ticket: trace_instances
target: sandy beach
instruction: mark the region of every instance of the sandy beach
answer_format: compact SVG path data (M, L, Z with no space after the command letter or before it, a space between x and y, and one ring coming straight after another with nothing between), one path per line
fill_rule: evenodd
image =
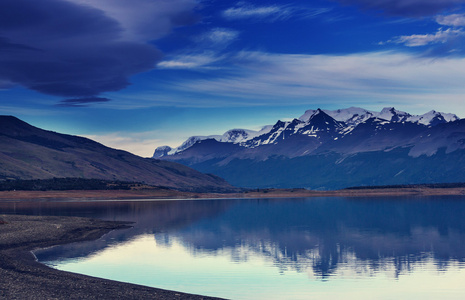
M35 249L61 244L77 242L96 239L108 232L116 229L127 228L128 224L120 222L111 222L92 219L71 217L27 216L9 215L1 215L0 219L6 223L0 222L0 299L200 299L219 299L170 291L97 278L56 270L37 262L31 251Z

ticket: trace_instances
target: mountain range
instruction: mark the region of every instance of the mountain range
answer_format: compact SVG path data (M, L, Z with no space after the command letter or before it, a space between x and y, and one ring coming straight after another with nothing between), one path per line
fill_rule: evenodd
M139 182L157 186L173 188L186 191L218 192L236 190L222 178L213 175L204 174L180 164L167 161L140 157L125 151L113 149L86 138L47 131L30 125L12 116L0 116L0 180L66 178L80 178L113 180Z
M354 186L430 183L458 182L465 181L465 120L460 119L454 114L431 111L422 115L414 115L389 107L376 112L354 107L345 109L331 110L307 110L301 117L288 121L278 121L273 125L264 126L260 131L233 129L222 135L212 136L192 136L176 149L166 146L156 148L153 158L178 162L200 171L214 174L224 178L233 185L251 188L287 188L336 189Z

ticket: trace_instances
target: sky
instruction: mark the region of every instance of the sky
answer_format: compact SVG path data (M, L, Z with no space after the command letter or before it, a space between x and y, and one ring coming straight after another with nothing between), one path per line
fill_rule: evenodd
M164 145L179 146L188 136L221 134L232 128L259 129L280 120L297 118L308 109L336 109L354 106L379 111L384 107L392 107L414 114L422 114L432 110L454 113L465 118L465 0L317 0L299 1L161 0L0 0L0 115L13 115L35 126L58 132L89 137L108 146L129 151L144 157L150 157L156 147Z

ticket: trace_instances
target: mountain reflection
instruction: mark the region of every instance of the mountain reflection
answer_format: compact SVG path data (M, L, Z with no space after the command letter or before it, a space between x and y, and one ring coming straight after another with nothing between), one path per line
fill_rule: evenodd
M168 247L175 243L180 243L194 255L217 255L228 253L233 262L247 262L250 257L259 255L271 261L282 272L289 270L304 272L310 269L318 277L327 279L341 269L349 269L353 272L368 275L391 269L394 277L411 270L424 262L433 261L439 271L446 270L450 264L462 264L465 258L465 202L461 198L437 197L433 198L391 198L359 199L330 198L247 200L226 200L112 203L101 203L94 207L87 207L86 212L94 210L94 217L136 221L134 228L123 231L114 231L102 240L45 250L39 253L38 258L42 261L54 258L75 258L98 252L112 244L125 243L139 236L149 234L154 236L157 246ZM59 209L54 208L55 214L59 214ZM79 210L75 209L75 214L79 215Z
M465 211L465 205L460 201L448 198L422 200L416 199L403 200L395 199L355 200L325 198L327 199L289 200L261 200L240 202L214 218L206 218L180 229L154 233L158 245L169 245L172 239L176 239L195 253L211 253L229 251L233 261L247 261L251 254L258 254L270 258L280 270L294 269L301 272L310 266L315 274L324 278L334 273L341 264L348 264L355 258L359 267L363 265L371 272L376 272L390 267L394 268L396 276L405 271L409 271L414 264L432 258L440 270L446 268L451 260L463 262L465 255L465 227L462 217Z

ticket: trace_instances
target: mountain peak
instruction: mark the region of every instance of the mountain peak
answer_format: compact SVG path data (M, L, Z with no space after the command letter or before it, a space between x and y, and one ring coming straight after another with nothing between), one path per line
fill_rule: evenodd
M403 122L408 121L408 118L412 116L411 115L405 112L397 110L393 107L386 107L381 110L381 112L376 116L379 117L379 118L394 122Z
M376 183L409 183L432 178L436 180L457 180L457 176L465 177L463 173L464 163L459 160L465 153L465 120L453 122L458 116L434 111L421 115L414 115L398 110L393 107L386 107L377 112L354 107L344 109L332 110L315 109L306 111L299 119L288 119L278 122L266 133L235 145L231 143L196 144L188 151L164 157L165 160L182 162L201 171L220 175L240 186L249 187L300 187L329 189L346 187L356 182L360 185L372 185ZM421 156L421 160L416 159Z
M320 117L323 116L323 117L328 115L324 112L324 111L319 108L318 109L314 111L314 112L307 121L308 122L309 122L313 119L318 116Z
M353 106L345 109L329 110L325 110L318 108L315 110L308 110L300 117L291 121L283 121L279 120L273 125L268 125L264 127L259 131L240 129L233 129L228 131L222 135L210 136L197 136L191 137L179 147L168 151L168 156L180 152L189 148L199 141L207 139L214 139L219 142L238 144L243 147L250 148L271 144L294 135L301 135L321 138L326 133L331 133L330 135L333 139L340 135L347 135L359 125L374 117L380 123L388 122L397 123L409 122L429 126L434 126L441 123L445 123L458 120L457 115L438 112L433 110L423 115L412 115L406 112L400 111L392 107L385 107L379 112L371 111L361 108Z
M320 109L317 109L313 115L312 115L308 121L310 124L310 122L314 122L314 120L319 119L328 119L335 120L324 111Z
M393 107L384 107L381 111L381 113L394 112L397 110Z
M169 146L159 146L161 147L157 147L155 150L152 158L159 158L163 157L170 154L168 153L173 149Z

